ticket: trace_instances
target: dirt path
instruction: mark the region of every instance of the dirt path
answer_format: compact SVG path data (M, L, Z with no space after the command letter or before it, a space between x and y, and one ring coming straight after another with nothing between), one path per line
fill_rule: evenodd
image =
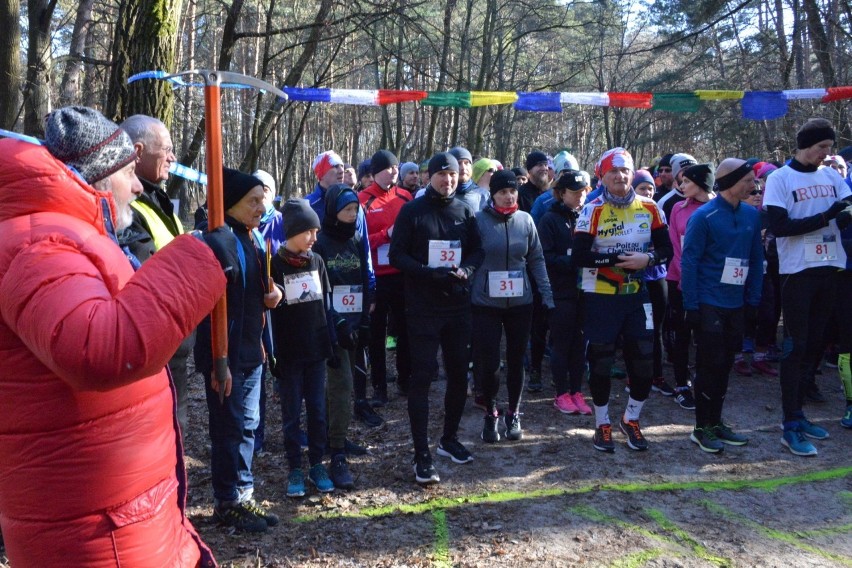
M355 424L351 438L370 446L370 455L349 460L358 485L354 491L294 500L285 497L286 469L276 400L269 406L268 454L256 460L257 495L282 517L282 525L261 536L234 535L211 520L203 393L197 389L192 398L193 424L198 427L190 437L190 515L223 566L484 566L494 563L512 566L724 566L807 567L852 566L852 432L839 427L842 397L834 371L826 369L818 381L831 402L807 407L810 418L830 430L831 439L817 444L821 454L813 458L795 457L780 445L778 379L733 377L726 407L727 421L752 439L744 448L729 448L721 455L706 455L688 440L693 415L655 392L643 410L643 429L652 446L646 453L629 451L621 434L616 434L617 452L603 455L591 447L592 417L560 415L552 406L552 390L528 397L523 408L524 441L486 445L479 440L482 412L468 405L462 422L460 438L476 456L473 463L459 466L435 456L442 484L424 490L413 483L408 425L403 398L395 398L383 412L387 424L371 432ZM431 440L440 436L443 382L435 382L432 391ZM619 416L626 400L622 381L614 381L611 414Z

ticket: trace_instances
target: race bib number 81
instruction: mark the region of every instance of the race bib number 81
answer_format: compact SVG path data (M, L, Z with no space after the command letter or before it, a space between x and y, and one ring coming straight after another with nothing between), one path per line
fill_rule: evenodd
M806 262L827 262L837 259L837 244L835 235L808 235L804 237L805 255Z
M437 240L429 240L428 266L432 268L458 266L461 261L461 241Z

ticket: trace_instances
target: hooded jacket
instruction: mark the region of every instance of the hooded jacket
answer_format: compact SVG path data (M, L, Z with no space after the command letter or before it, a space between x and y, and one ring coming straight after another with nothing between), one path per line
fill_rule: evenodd
M0 521L10 563L17 567L77 565L91 567L144 566L215 566L215 562L185 515L186 479L170 381L164 367L173 353L224 292L225 279L219 263L205 243L188 235L178 237L135 272L111 233L116 210L111 193L96 191L41 147L12 139L0 142L0 341L4 370L0 377Z
M530 274L535 281L536 290L542 297L542 301L546 306L553 307L553 298L547 274L542 248L536 228L529 214L519 210L507 215L499 212L490 206L476 215L484 253L484 261L474 275L471 287L472 305L504 309L522 305L527 305L533 303L533 288L530 281ZM524 283L521 296L498 296L499 292L492 293L492 286L495 282L491 276L491 272L519 272Z

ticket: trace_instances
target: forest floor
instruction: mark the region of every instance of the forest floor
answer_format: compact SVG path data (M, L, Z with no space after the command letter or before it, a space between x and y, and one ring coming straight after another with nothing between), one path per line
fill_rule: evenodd
M644 408L641 423L651 446L645 453L629 450L621 433L615 433L616 453L604 454L592 448L593 417L561 415L552 405L553 392L545 359L545 392L526 396L522 406L524 440L487 445L480 440L483 413L468 402L458 437L475 454L474 462L459 466L433 453L442 483L424 489L413 482L410 436L405 400L395 395L382 411L386 424L373 430L353 422L350 439L370 447L368 456L349 458L357 489L319 496L310 486L307 497L292 500L284 495L287 475L277 398L273 393L268 401L267 452L255 459L256 498L281 517L280 525L261 535L237 534L213 521L206 411L201 375L195 375L190 400L191 425L186 449L190 486L188 515L223 567L336 566L457 566L698 567L852 567L852 432L839 426L844 401L835 370L824 368L817 382L830 401L805 408L811 420L830 430L830 439L816 443L820 455L810 458L792 456L780 443L780 390L777 378L732 376L725 411L726 422L751 438L745 447L728 447L722 454L707 455L689 440L694 415L658 393L652 393ZM432 383L430 437L435 445L440 435L444 381ZM614 379L611 406L613 421L622 411L627 398L623 382Z

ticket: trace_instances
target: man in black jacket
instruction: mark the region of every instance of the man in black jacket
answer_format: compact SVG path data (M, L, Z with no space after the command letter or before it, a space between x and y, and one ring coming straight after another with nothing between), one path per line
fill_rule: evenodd
M414 468L416 481L420 483L438 483L440 479L432 463L427 434L429 407L428 398L431 381L438 371L437 352L441 346L447 379L444 428L437 452L457 463L469 463L473 458L456 437L466 398L466 375L470 353L471 322L469 281L473 273L482 263L484 254L474 212L455 196L459 174L459 166L455 157L448 153L438 153L429 162L430 181L423 198L414 200L403 206L396 220L389 253L390 263L404 274L405 297L411 352L412 373L408 402L408 409L415 451Z

